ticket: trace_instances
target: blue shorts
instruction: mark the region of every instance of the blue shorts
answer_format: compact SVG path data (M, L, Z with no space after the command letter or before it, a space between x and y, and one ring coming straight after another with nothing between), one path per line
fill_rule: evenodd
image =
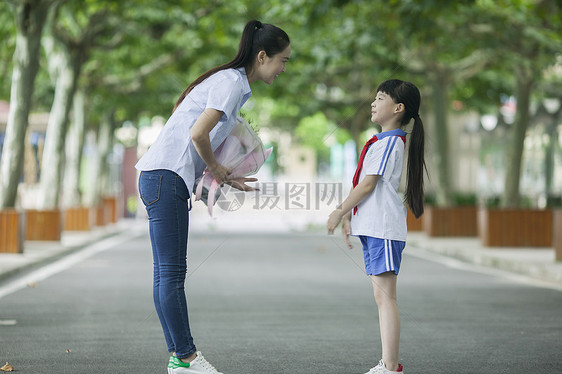
M398 275L401 262L402 254L406 243L403 241L398 241L386 239L382 239L360 235L359 238L362 244L366 271L367 275L377 275L391 271Z

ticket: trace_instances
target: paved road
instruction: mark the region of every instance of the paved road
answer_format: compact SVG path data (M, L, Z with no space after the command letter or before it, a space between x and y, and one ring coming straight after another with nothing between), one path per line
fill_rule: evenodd
M364 373L378 361L380 353L376 312L369 281L363 273L360 247L348 252L338 237L299 234L243 235L191 234L188 290L192 328L198 347L215 366L227 374L279 373L304 374L339 374ZM165 373L167 354L151 298L151 257L147 235L138 236L111 248L93 253L67 269L0 299L0 362L9 361L20 374ZM399 301L402 319L401 361L407 374L442 373L557 373L562 369L562 292L521 284L502 278L454 268L406 254L399 280Z

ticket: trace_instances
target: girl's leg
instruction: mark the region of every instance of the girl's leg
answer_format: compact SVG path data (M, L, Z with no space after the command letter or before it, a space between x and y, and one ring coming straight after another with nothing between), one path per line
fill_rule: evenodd
M154 261L154 298L155 306L163 328L169 351L176 352L177 358L185 358L193 355L196 351L190 331L185 293L185 282L187 267L188 208L188 192L184 182L178 175L170 171L162 170L141 173L140 182L140 192L147 209L150 225L150 230Z
M393 371L398 370L399 341L400 337L400 318L397 304L396 291L397 275L393 272L388 272L374 276L370 276L378 309L382 349L382 359L387 369Z

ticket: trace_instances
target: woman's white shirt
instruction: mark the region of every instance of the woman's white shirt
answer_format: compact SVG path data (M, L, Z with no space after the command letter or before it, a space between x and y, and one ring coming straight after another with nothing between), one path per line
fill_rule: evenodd
M203 111L209 108L222 111L224 114L209 135L213 152L222 143L229 134L236 122L237 115L241 108L252 94L244 68L228 69L217 72L193 88L167 121L156 140L138 162L135 167L141 171L163 169L170 170L178 174L184 181L191 194L196 179L201 176L206 166L194 147L190 134L191 128Z

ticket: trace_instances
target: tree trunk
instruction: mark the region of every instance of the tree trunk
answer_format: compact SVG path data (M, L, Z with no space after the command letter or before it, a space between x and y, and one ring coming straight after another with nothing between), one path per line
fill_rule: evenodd
M65 144L66 154L63 191L64 189L63 200L63 205L68 208L82 205L81 197L81 193L79 185L82 155L84 145L85 127L85 93L81 90L77 90L74 96L73 105L73 118L67 134Z
M47 11L52 1L26 1L15 3L15 21L17 33L16 47L14 55L9 114L8 118L2 157L0 167L0 208L15 207L18 185L23 169L23 161L25 138L31 104L35 78L39 67L39 59L41 35L47 16Z
M114 111L111 111L106 118L103 128L102 136L98 140L98 146L101 151L101 165L103 166L99 171L99 182L100 180L99 195L100 199L105 197L113 192L111 183L112 181L110 159L110 154L113 150L113 146L115 125Z
M558 132L556 126L549 126L548 131L548 143L545 150L545 161L544 165L545 179L545 192L547 196L550 196L552 189L554 169L554 160L556 144L558 143Z
M80 61L72 56L64 45L61 51L56 52L50 48L46 48L50 58L58 60L60 64L57 68L56 77L55 95L48 122L45 143L40 181L40 189L38 203L38 209L53 209L59 206L59 198L62 178L65 136L67 128L69 114L75 90L80 68Z
M501 203L501 207L518 207L520 198L520 177L526 131L528 127L530 115L529 112L530 98L534 81L534 75L531 68L520 67L516 72L517 77L516 100L517 104L515 121L511 130L511 137L506 154L507 166L504 191Z
M450 168L449 161L450 157L449 150L448 109L448 98L449 80L446 72L438 71L432 73L430 78L432 90L432 98L433 110L435 118L434 131L435 146L434 161L437 178L436 202L438 206L450 206L452 203L452 194L450 180Z
M110 112L102 117L102 121L98 130L97 139L97 153L91 169L91 180L94 186L94 187L89 190L88 203L91 206L97 206L101 201L107 189L109 174L107 159L110 152L113 139L113 117L114 113Z
M554 178L555 162L555 157L557 153L557 147L559 143L558 124L562 119L562 107L555 114L549 114L549 122L547 125L546 133L548 134L548 143L545 152L545 192L548 197L553 193L552 187Z

